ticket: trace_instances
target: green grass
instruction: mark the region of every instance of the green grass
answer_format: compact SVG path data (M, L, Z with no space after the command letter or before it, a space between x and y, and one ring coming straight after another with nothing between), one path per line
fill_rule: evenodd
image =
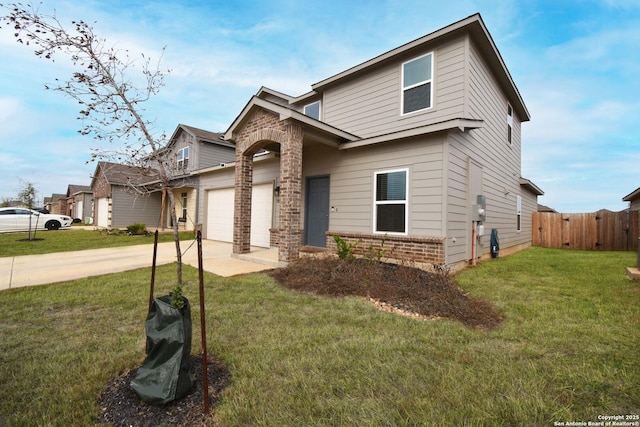
M154 240L153 234L147 235L130 236L125 233L108 235L104 231L90 230L76 230L37 231L35 238L38 240L24 241L29 237L28 233L0 233L0 257L28 255L103 248L118 247L141 244L152 244ZM173 242L173 233L159 233L159 242ZM193 232L181 232L180 240L192 240L196 237Z
M466 425L471 426L552 425L556 421L597 421L597 415L640 414L640 367L637 360L640 343L640 283L626 279L623 267L634 264L634 253L568 251L533 248L513 256L488 262L459 274L457 280L469 294L496 302L507 318L501 327L490 331L472 330L452 321L421 321L375 310L370 304L357 298L333 299L286 291L264 273L226 279L205 273L209 354L222 360L230 369L232 380L210 420L210 425L236 426L343 426ZM143 362L144 329L150 272L146 269L53 285L3 291L0 298L0 425L93 425L97 419L96 397L109 379ZM186 266L184 293L192 302L194 353L199 352L199 311L196 270ZM157 277L158 295L172 289L175 266L160 266Z

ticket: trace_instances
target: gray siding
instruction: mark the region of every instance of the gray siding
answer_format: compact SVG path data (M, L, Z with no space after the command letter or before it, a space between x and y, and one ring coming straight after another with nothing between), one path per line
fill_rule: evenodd
M467 194L468 167L469 161L475 161L483 167L482 191L486 198L487 204L485 227L485 236L481 238L478 256L489 252L490 229L495 228L499 231L501 249L531 243L531 214L536 208L535 196L521 188L519 182L521 163L521 133L520 120L514 112L512 134L512 146L507 143L507 123L506 118L508 101L475 46L471 41L469 46L468 73L468 110L470 117L484 120L484 127L467 133L451 132L449 136L448 157L448 175L449 193L447 199L448 209L447 234L448 240L447 263L454 263L470 259L471 226L470 207L475 202L474 195ZM522 196L522 231L516 232L516 195Z
M216 166L222 163L235 162L235 148L227 147L210 143L199 143L196 150L197 160L197 169L203 169Z
M92 217L92 212L93 194L89 193L83 193L80 197L83 202L83 212L78 213L80 214L79 218L81 218L83 222L87 217Z
M404 61L434 51L434 97L431 109L403 116L400 109L401 89L401 66L399 62L384 66L363 76L328 89L324 92L323 107L323 117L325 122L344 130L364 138L384 134L450 119L462 117L465 109L464 81L465 75L465 38L459 38L440 45L436 49L426 48L402 59Z
M160 222L161 208L161 193L152 193L147 196L137 196L131 193L124 191L120 186L113 186L112 195L112 210L111 227L118 228L124 227L136 223L144 223L149 228L154 228L158 226Z
M374 173L378 171L403 168L409 168L409 211L408 234L416 236L443 236L445 232L444 220L443 161L443 136L431 136L343 151L339 151L322 145L315 145L305 148L303 155L303 177L330 175L330 205L336 209L330 213L329 229L333 231L373 233L373 209Z

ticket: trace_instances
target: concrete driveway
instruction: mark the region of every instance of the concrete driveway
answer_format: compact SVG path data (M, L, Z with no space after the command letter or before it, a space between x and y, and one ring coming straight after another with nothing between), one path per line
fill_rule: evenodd
M102 249L0 258L0 290L53 283L130 270L151 267L153 256L153 244L145 244L115 248ZM250 254L232 256L232 243L202 240L203 269L208 272L225 277L256 272L275 268L279 266L277 248L253 248ZM157 265L167 264L175 261L175 243L158 243ZM181 249L183 253L183 262L198 268L197 245L194 240L192 247L190 242L181 242Z

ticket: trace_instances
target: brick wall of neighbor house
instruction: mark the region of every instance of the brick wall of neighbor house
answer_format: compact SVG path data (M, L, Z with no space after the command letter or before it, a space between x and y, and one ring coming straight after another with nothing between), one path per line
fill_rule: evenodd
M349 243L357 245L354 250L354 255L361 256L366 256L372 249L375 253L380 250L383 255L383 259L401 262L407 261L420 264L424 264L441 265L445 263L445 238L439 237L396 236L360 233L346 233L344 232L336 233L329 231L327 234L327 250L336 254L337 246L332 235L336 234Z
M95 183L93 189L93 196L95 199L107 197L111 197L111 187L108 182L104 174L100 173L99 177L96 178Z

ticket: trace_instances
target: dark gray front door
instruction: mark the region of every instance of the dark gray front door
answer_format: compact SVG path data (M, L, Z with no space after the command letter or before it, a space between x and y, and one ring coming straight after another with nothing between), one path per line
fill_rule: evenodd
M326 241L325 234L328 230L329 222L329 185L330 181L329 176L322 176L320 177L313 177L307 178L306 187L307 200L305 214L305 244L311 246L322 247L326 247Z

